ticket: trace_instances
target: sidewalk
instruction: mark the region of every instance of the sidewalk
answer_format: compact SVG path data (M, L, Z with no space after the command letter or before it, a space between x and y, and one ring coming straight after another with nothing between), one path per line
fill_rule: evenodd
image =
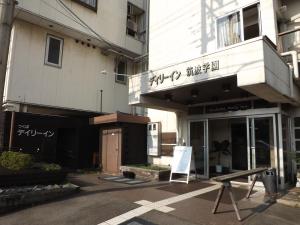
M141 225L235 225L243 224L248 225L274 225L281 224L294 225L299 224L300 218L300 209L291 208L278 204L269 205L263 203L263 193L257 191L248 201L242 197L248 191L240 187L235 187L234 191L243 221L239 223L229 199L225 192L217 214L212 214L211 212L216 195L216 186L205 181L201 182L192 182L188 185L176 183L170 184L167 182L151 182L138 185L129 185L99 180L96 174L88 174L75 176L71 179L76 183L82 185L82 192L73 197L32 207L9 214L0 217L0 224L11 225L94 225L102 224ZM127 220L117 220L125 216Z
M287 194L284 195L284 196L277 200L277 202L283 204L287 206L300 208L300 189L299 187L295 187L291 189L290 189Z

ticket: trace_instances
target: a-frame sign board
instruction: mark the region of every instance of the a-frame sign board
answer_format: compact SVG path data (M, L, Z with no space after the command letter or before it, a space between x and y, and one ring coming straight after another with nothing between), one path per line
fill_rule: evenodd
M171 168L170 178L170 182L179 182L188 183L189 181L190 172L190 168L192 152L192 147L184 146L176 146L174 147L172 163ZM187 177L186 181L174 179L172 177L173 174L185 174Z

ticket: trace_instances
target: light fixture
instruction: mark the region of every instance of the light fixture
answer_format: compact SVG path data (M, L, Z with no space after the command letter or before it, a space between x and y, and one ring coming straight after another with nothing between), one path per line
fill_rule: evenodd
M99 73L102 75L107 75L108 74L106 70L103 70Z
M198 90L196 89L192 89L191 92L191 97L193 98L197 98L199 93L198 94Z
M190 99L186 101L186 105L191 106L194 102L194 101Z
M223 84L222 87L223 92L230 92L231 90L231 85L227 83L228 84Z
M214 96L211 98L212 99L210 100L215 102L219 100L220 99L216 96Z
M172 96L169 92L168 94L165 94L165 98L167 102L171 102L172 100Z

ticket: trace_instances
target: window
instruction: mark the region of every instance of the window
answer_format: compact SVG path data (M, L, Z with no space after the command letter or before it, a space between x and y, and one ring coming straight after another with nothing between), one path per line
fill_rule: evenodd
M238 43L245 40L260 36L261 32L260 24L259 3L251 6L247 7L229 15L218 19L217 22L217 33L218 37L217 39L218 43L218 47L225 47L234 44Z
M63 39L51 35L47 35L46 47L45 60L45 64L58 67L61 67L62 63L63 42Z
M297 169L300 169L300 117L295 117L294 120L294 132L295 148L295 162Z
M145 32L146 34L145 25L145 14L143 10L137 7L130 3L128 3L127 8L127 35L131 36L132 37L141 41L145 41Z
M124 84L126 84L127 78L127 62L125 60L121 59L117 59L116 62L116 76L115 78L116 82Z
M218 20L217 24L218 40L218 45L219 47L223 47L231 45L237 43L241 41L241 37L240 20L240 13L238 12L222 18Z
M97 0L73 0L73 1L78 3L88 8L93 10L93 11L97 12Z

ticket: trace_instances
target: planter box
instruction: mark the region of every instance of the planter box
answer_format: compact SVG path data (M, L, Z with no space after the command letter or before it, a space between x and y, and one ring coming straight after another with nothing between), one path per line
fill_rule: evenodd
M0 214L6 213L10 211L25 207L31 205L41 203L52 200L65 197L78 192L80 187L70 184L66 185L54 185L53 184L54 188L49 188L50 185L43 188L38 188L28 191L22 191L24 192L17 191L22 189L22 187L14 188L15 191L8 193L0 194Z
M300 170L299 172L298 170L297 175L296 187L300 187Z
M58 184L63 182L66 178L67 172L63 170L57 171L45 171L38 169L29 169L21 171L12 171L5 169L1 168L0 177L0 187L21 186L25 185L50 184Z
M154 170L142 168L131 166L121 166L120 169L122 172L125 171L133 172L137 178L149 180L153 180L157 181L168 180L170 175L170 169L160 170Z

